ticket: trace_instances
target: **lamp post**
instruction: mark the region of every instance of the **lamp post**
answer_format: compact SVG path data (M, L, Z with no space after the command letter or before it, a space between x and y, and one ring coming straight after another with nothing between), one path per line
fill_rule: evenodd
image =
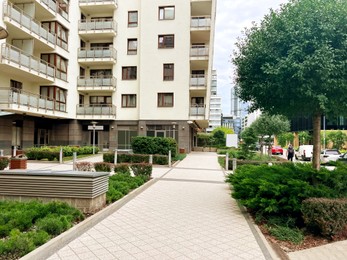
M97 122L93 121L91 122L93 129L93 156L95 153L95 130Z
M9 35L7 30L1 26L0 27L0 39L4 39L8 37L8 35Z

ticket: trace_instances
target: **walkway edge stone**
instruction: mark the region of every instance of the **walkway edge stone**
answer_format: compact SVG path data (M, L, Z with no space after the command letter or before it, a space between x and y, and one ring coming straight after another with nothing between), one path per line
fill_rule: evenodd
M138 195L147 189L158 181L160 179L152 179L140 187L134 190L119 200L110 205L81 222L75 226L44 244L28 254L22 257L21 260L43 260L48 258L56 252L91 228L107 217L115 212Z

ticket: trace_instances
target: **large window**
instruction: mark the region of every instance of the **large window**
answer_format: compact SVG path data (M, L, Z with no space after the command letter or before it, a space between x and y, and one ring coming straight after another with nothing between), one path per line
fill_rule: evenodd
M158 93L158 107L173 107L174 103L174 94L172 93Z
M163 80L166 81L170 81L174 80L174 64L164 64L163 67Z
M129 11L128 14L128 27L137 27L138 25L138 12L136 11Z
M122 107L136 107L136 94L123 94L122 97Z
M42 22L42 25L48 28L50 32L54 33L57 37L57 45L61 47L66 50L68 49L68 29L67 29L59 23L55 21L49 21L47 22Z
M171 20L175 18L175 7L173 6L166 6L164 7L159 7L159 20Z
M41 59L52 65L56 67L56 77L58 78L66 81L67 79L67 71L68 61L64 58L61 56L57 54L41 54Z
M106 104L111 105L112 103L112 97L110 96L90 96L90 104L95 105L102 105Z
M122 80L136 80L137 78L137 67L135 66L130 66L128 67L122 67Z
M131 142L132 138L137 136L138 134L137 127L133 126L118 126L117 136L118 135L117 141L118 139L117 149L131 149Z
M42 98L46 98L49 100L55 101L54 104L55 109L61 111L66 111L66 90L60 88L56 86L41 86L40 89L40 94Z
M174 48L174 35L172 34L168 35L159 35L158 38L158 48Z
M127 48L127 54L129 55L133 55L137 54L137 39L128 39Z

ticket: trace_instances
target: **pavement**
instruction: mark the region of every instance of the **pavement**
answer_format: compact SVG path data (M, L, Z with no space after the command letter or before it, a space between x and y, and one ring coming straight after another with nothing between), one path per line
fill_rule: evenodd
M115 203L96 214L27 255L24 259L39 259L37 252L51 250L44 259L55 260L66 259L70 260L85 259L234 259L325 259L347 259L347 242L343 241L311 249L289 253L288 258L278 256L245 211L230 195L230 187L224 182L225 174L218 163L216 153L202 153L194 152L187 155L185 159L172 167L153 167L152 181L136 193L131 193L121 201ZM28 169L63 170L72 170L72 163L46 163L28 162ZM92 162L102 161L102 156L98 155L80 160ZM84 222L90 222L88 228L78 226ZM65 235L70 233L71 239L64 239ZM48 246L54 244L53 248Z

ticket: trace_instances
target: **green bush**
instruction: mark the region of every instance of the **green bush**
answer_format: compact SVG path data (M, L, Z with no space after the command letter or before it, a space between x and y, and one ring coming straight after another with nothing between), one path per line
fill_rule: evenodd
M136 154L154 154L167 155L169 154L169 150L171 150L171 153L172 157L176 156L177 149L177 145L176 140L172 138L154 137L149 137L137 136L132 139L132 143L131 143L133 151Z
M92 171L94 167L94 164L90 162L77 162L76 165L77 170L80 171Z
M55 236L58 235L71 227L71 224L68 220L66 216L58 216L50 215L42 219L40 219L36 222L36 226L39 231L44 231L51 235Z
M347 181L345 171L341 170L330 171L323 168L318 172L309 164L299 164L285 163L287 164L269 166L265 165L258 166L250 165L245 165L237 168L234 174L229 175L226 180L233 185L233 191L232 196L252 211L270 214L281 214L291 216L298 219L301 215L301 202L305 199L312 197L342 197L346 195L346 190Z
M272 235L278 239L278 240L285 241L289 241L295 244L300 244L304 240L304 236L302 231L301 231L297 228L291 228L284 226L269 226L268 229L271 235Z
M95 164L94 162L94 167L96 172L111 172L113 167L113 164L112 163L100 162L96 162Z
M169 160L168 156L164 155L153 155L153 164L160 165L168 165L169 161ZM183 154L178 154L175 156L179 158L186 157Z
M130 165L131 169L132 169L135 176L142 176L148 178L146 179L150 179L151 178L152 170L152 165L147 163L136 163L138 164L134 164Z
M347 231L347 199L338 199L316 198L310 198L303 201L302 206L302 210L303 218L307 227L314 233L317 233L331 239L335 236Z
M149 155L141 154L118 154L117 157L117 163L148 163L149 161ZM153 157L153 164L163 165L167 165L168 163L168 156L156 154L154 154ZM103 161L105 162L114 163L114 153L107 153L103 154Z
M129 164L123 163L115 165L114 166L114 172L117 173L121 173L125 174L130 175L130 171Z
M120 199L124 196L124 194L117 190L111 186L110 185L109 189L106 194L106 199L107 203L112 203Z
M59 160L60 152L60 150L62 147L63 157L67 157L72 156L75 151L77 155L88 154L92 154L93 152L93 147L91 146L78 147L76 146L61 146L63 147L57 146L53 147L47 146L43 146L45 147L35 147L29 148L25 150L25 154L28 158L30 160L37 160L48 159L49 161L58 160ZM99 153L99 148L95 146L95 153Z
M8 167L9 163L9 161L10 161L8 157L0 157L0 170L3 170Z

